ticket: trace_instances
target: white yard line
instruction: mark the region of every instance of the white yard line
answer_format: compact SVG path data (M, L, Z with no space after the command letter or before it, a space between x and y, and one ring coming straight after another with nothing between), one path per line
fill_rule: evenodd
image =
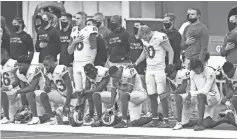
M173 128L166 129L168 128L149 128L135 127L131 127L123 129L115 129L111 127L105 127L93 128L88 126L86 127L73 127L66 125L50 125L52 126L46 125L48 126L42 125L14 125L9 124L9 125L0 126L0 130L7 131L19 131L40 132L61 133L76 133L87 134L91 134L95 135L95 134L116 135L128 135L149 136L156 136L177 137L181 137L212 138L218 138L233 139L237 139L237 135L236 130L213 130L195 131L192 129L187 129L177 130L175 131L171 129Z
M17 139L22 138L29 138L42 137L50 137L57 136L61 135L59 136L64 135L68 135L66 134L53 134L49 135L37 135L27 136L23 136L9 137L2 137L2 139L10 139L10 138L12 139L19 138Z

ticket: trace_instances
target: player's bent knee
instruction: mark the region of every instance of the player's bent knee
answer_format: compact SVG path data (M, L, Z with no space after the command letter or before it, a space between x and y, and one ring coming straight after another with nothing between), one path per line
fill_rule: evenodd
M30 101L35 98L35 93L33 92L30 92L26 93L26 98L29 102Z
M127 93L121 93L120 100L121 98L121 102L128 101L130 100L130 95Z
M181 103L183 100L182 96L176 94L175 96L174 94L174 96L176 103L179 102L177 103Z
M99 99L100 98L101 100L101 96L100 93L96 92L92 95L94 101Z
M40 96L41 101L43 98L43 100L48 99L49 99L48 95L45 93L41 93Z
M202 100L206 98L206 95L204 94L198 94L197 96L197 100Z

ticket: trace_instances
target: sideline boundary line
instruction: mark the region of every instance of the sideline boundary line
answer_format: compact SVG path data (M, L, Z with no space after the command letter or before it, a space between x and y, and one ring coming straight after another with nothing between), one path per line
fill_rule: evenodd
M86 126L80 127L72 127L68 125L26 125L10 124L6 124L5 126L1 125L0 128L1 131L9 131L40 132L61 133L72 133L91 134L95 134L116 135L122 135L143 136L148 136L179 137L187 137L208 138L214 138L233 139L237 139L237 131L235 130L232 131L228 130L213 130L195 131L192 129L190 129L172 130L172 128L152 128L132 127L120 129L115 129L111 127L97 127L99 128Z

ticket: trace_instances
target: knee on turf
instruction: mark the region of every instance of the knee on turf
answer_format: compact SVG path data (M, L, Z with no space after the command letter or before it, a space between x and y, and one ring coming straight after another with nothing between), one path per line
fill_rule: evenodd
M122 103L123 102L125 101L125 102L130 100L130 95L127 93L121 93L120 99Z

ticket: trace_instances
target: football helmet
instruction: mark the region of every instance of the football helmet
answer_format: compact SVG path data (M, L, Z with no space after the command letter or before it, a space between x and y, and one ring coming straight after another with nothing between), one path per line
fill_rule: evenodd
M73 127L77 127L82 125L83 123L84 112L80 110L79 106L77 106L69 112L68 120L70 125Z
M21 107L16 113L14 116L14 123L17 124L25 124L29 122L32 118L33 116L29 108Z
M93 123L95 122L94 118L91 118L89 114L87 114L84 119L84 124L82 125L89 126Z
M114 109L112 108L110 109L106 109L106 110L103 114L101 119L102 119L103 124L106 126L113 126L115 124L116 120L116 113Z

